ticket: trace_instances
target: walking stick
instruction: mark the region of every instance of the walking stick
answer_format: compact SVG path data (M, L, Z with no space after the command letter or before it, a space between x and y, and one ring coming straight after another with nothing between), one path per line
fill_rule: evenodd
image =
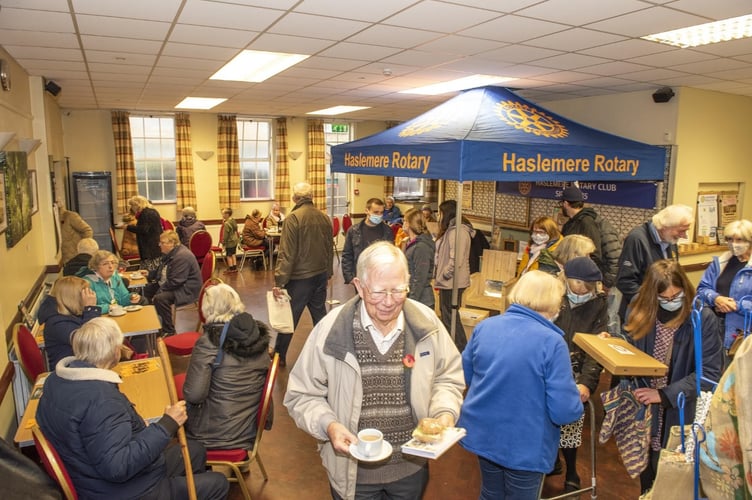
M178 429L177 434L185 466L185 473L189 500L196 500L196 493L191 461L184 428L182 425ZM169 356L163 339L159 338L157 341L157 346L169 394L171 405L177 404L178 400Z

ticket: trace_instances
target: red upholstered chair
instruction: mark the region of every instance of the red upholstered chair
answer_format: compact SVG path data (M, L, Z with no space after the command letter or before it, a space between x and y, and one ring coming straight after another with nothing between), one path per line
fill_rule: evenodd
M201 278L204 283L211 278L214 272L216 264L216 257L214 253L210 251L207 251L201 264Z
M164 231L170 230L174 230L175 228L173 223L167 219L161 218L161 223Z
M339 251L337 246L338 238L340 230L340 222L338 217L334 216L332 218L332 226L333 244L334 252L337 258L338 262L340 261Z
M212 245L212 237L206 230L198 230L191 235L189 242L189 248L196 257L200 266L202 264L206 254L210 252Z
M244 498L250 500L250 497L241 468L247 468L254 459L258 464L265 481L268 481L268 476L263 465L259 452L261 440L271 406L272 395L278 372L279 360L279 353L275 354L268 372L256 419L257 429L255 440L251 450L240 449L224 450L207 450L207 465L213 466L217 465L229 467L233 473L233 477L227 480L238 483L242 491Z
M40 374L46 371L46 364L41 351L33 335L26 325L22 323L16 323L13 328L13 343L16 356L26 377L32 385Z
M402 226L401 224L393 224L390 226L394 237L396 239L398 233Z
M65 466L61 460L57 452L51 444L46 438L39 427L35 425L32 428L32 433L36 449L41 460L48 475L54 479L60 487L66 499L67 500L77 500L78 498L75 488Z
M342 217L342 233L346 235L352 225L352 220L350 215L345 213Z
M186 373L181 373L173 376L173 377L175 383L176 393L179 401L184 399L183 391L183 387L185 382L186 377Z

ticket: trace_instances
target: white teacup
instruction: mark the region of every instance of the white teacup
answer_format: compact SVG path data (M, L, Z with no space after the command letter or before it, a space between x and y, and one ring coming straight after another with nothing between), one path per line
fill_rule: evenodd
M110 308L110 313L114 315L120 315L126 312L125 311L123 307L124 306L118 305L112 305Z
M377 456L381 453L383 442L383 433L376 429L368 428L360 431L357 436L358 437L357 450L363 456L368 458Z

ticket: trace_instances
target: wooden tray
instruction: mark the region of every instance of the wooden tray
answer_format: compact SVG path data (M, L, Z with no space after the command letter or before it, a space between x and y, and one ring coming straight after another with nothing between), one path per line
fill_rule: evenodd
M616 375L637 376L647 376L656 377L665 375L668 370L667 366L641 351L622 339L614 337L606 338L601 338L596 335L583 333L575 333L574 342L612 374Z

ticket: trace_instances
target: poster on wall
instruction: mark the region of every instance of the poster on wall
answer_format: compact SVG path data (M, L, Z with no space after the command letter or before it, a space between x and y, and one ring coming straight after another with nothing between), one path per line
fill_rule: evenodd
M32 196L27 165L27 156L25 152L2 152L0 156L0 169L4 173L5 181L4 191L5 195L5 211L7 220L6 241L8 248L14 247L31 229Z

